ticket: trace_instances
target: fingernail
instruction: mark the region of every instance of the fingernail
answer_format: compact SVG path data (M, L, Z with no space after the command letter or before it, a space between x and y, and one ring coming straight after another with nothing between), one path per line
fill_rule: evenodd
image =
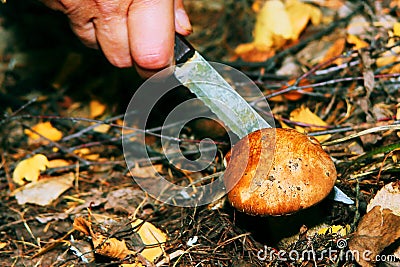
M175 14L175 18L177 23L183 30L187 31L188 34L192 32L192 26L190 22L189 18L184 9L177 9Z

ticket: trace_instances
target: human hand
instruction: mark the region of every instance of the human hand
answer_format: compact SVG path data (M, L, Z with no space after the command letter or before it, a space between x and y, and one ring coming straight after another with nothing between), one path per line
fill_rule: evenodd
M118 67L129 67L134 65L141 76L147 77L164 68L169 66L173 63L174 43L174 37L175 31L183 35L189 35L192 30L189 19L184 9L182 0L85 0L81 1L69 0L40 0L46 5L53 9L61 11L69 17L72 29L85 45L94 48L100 48L111 63Z

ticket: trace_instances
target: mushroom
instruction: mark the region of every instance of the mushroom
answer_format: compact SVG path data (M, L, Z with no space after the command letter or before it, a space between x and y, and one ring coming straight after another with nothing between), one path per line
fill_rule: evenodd
M292 129L270 128L255 131L249 134L233 146L226 156L227 167L223 177L228 193L228 199L232 206L239 210L251 215L269 215L276 216L294 213L312 206L323 200L333 189L337 175L334 163L330 157L323 149L319 142L314 138L298 132Z

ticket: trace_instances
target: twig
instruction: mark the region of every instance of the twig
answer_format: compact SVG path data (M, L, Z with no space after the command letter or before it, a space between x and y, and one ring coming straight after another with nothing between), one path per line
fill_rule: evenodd
M391 124L393 125L388 125L380 126L365 130L361 131L361 132L350 135L343 138L338 139L322 144L325 146L329 146L344 142L364 135L378 132L390 130L399 130L400 128L400 124Z
M47 244L43 247L37 252L32 256L30 257L33 259L44 254L45 253L57 247L60 243L64 243L66 238L68 238L75 230L76 229L72 229L65 234L65 235L58 239L51 242L52 243Z

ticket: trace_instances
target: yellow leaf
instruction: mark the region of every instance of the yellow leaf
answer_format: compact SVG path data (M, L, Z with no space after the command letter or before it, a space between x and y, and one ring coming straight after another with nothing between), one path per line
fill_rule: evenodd
M378 67L382 67L393 63L396 61L397 61L398 56L393 54L392 51L387 51L383 53L381 57L380 57L376 60L376 64Z
M324 235L329 233L333 234L337 234L341 236L346 236L349 232L350 234L350 225L342 226L338 225L334 225L332 226L323 228L318 231L319 236L320 235Z
M366 42L360 39L356 36L351 34L349 34L347 38L347 42L351 44L353 44L355 49L361 49L369 46L370 45Z
M400 22L396 22L393 27L393 32L394 36L400 36Z
M31 140L35 141L41 138L41 136L39 135L45 136L44 137L53 141L57 141L61 139L62 137L62 132L61 132L52 126L50 122L42 122L44 123L39 123L32 127L32 131L29 129L25 129L24 132ZM40 134L40 135L37 134L33 132L33 130L34 131Z
M90 103L90 116L91 118L95 118L102 115L105 111L106 109L106 105L105 105L100 102L96 100L92 100Z
M90 149L88 148L79 148L81 149L77 149L73 151L73 152L79 156L87 155L91 153Z
M292 27L289 16L282 2L278 0L272 0L266 2L257 16L256 22L254 30L254 43L256 46L267 47L281 47L284 43L285 40L290 40L293 36L293 32Z
M2 249L8 245L8 243L6 242L0 242L0 249Z
M13 181L20 185L24 185L25 181L37 182L38 179L40 174L40 171L44 171L48 165L49 164L48 160L46 156L42 154L38 154L30 158L24 160L18 163L13 173Z
M101 124L97 126L93 129L93 131L101 133L107 133L111 126L107 124Z
M286 3L286 11L290 18L292 29L292 39L297 40L307 25L310 19L314 25L320 24L322 16L321 11L316 7L312 5L304 3L300 1L296 0L288 0Z
M238 45L234 52L241 57L244 61L251 62L262 62L275 55L275 51L273 48L261 45L256 46L255 43L247 43Z
M167 238L166 234L157 228L152 224L148 222L144 222L138 219L132 223L132 227L137 230L137 232L145 245L149 245L141 253L146 259L152 262L163 254L164 243L166 242Z
M89 160L97 160L100 156L100 154L99 154L94 153L93 155L89 148L80 148L82 149L78 149L74 150L74 153L81 157L82 157Z
M298 108L294 110L290 113L290 120L307 124L313 125L307 129L302 127L298 126L295 127L297 131L302 132L302 133L316 131L323 130L326 128L320 127L314 127L317 126L325 126L328 124L325 122L310 110L306 107L302 106L301 108ZM320 142L322 142L327 140L332 136L328 134L328 135L315 136L316 139Z
M69 166L70 165L69 162L63 159L53 159L55 160L50 160L48 163L48 168L53 168Z
M100 154L87 154L89 155L85 155L84 158L88 160L94 161L100 158Z

